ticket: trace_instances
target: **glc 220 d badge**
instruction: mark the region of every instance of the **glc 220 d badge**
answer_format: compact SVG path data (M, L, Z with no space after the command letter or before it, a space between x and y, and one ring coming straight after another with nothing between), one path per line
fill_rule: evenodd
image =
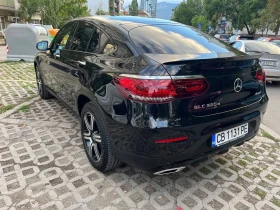
M204 109L209 108L215 108L219 106L220 106L221 102L216 102L212 103L199 105L195 105L194 108L196 110Z

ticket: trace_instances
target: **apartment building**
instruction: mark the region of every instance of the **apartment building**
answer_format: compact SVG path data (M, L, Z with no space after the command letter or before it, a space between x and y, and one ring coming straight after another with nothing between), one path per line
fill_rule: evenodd
M103 10L103 11L108 13L113 16L115 15L119 15L124 13L124 7L123 9L124 4L124 0L92 0L88 0L89 2L89 6L94 12L94 13L99 10ZM91 2L92 1L94 2Z
M156 18L157 4L157 0L141 0L140 5L140 10L146 11L149 15L150 14L149 16L153 18Z

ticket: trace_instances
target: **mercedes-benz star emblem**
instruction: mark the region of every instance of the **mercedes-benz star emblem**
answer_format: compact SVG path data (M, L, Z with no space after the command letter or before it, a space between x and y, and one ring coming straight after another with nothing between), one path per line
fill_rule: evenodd
M240 92L242 89L242 80L239 78L237 78L234 83L234 88L235 92Z

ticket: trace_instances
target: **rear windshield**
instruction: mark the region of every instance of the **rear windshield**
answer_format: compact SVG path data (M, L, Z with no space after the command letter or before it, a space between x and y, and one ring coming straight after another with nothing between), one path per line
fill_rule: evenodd
M248 52L261 52L273 54L280 54L280 47L277 46L273 44L265 42L259 42L255 41L253 42L249 42L245 44L245 51Z
M229 39L229 36L227 35L220 35L220 39Z
M271 40L271 42L276 43L274 44L280 45L280 40Z
M249 35L249 37L245 36L240 36L240 40L254 40L254 37L250 37Z
M146 26L140 27L133 29L129 32L130 37L136 46L142 53L163 54L205 54L215 52L229 52L230 47L226 45L214 38L191 27L178 25L154 25L152 26Z

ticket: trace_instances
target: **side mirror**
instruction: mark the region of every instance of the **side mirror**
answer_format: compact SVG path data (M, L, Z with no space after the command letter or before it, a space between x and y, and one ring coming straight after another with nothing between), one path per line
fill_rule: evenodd
M38 42L36 46L36 48L40 51L47 51L48 49L48 41L40 41L42 42Z

